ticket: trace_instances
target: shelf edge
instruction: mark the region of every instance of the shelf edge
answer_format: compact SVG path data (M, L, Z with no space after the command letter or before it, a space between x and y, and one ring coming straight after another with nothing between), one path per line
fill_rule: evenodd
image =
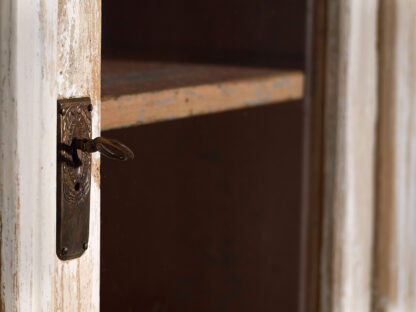
M156 91L116 96L102 98L102 130L106 130L145 124L159 121L163 121L225 111L293 100L302 99L304 90L304 74L298 70L289 72L282 72L270 76L214 83Z

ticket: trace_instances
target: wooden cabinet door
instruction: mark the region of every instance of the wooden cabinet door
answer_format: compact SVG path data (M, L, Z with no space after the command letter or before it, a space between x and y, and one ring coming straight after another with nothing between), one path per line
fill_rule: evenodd
M322 230L314 233L321 239L319 269L315 269L317 291L309 294L305 286L303 310L308 311L308 302L321 311L413 311L415 307L415 258L414 233L416 218L414 213L415 191L414 171L415 147L414 79L416 70L414 55L416 8L412 2L396 1L308 0L308 6L319 3L327 21L323 27L325 51L319 54L324 63L320 77L311 72L308 76L325 80L317 100L322 106L323 149L321 162L322 172L322 216L316 223L322 223ZM0 245L0 311L99 311L100 255L100 158L94 153L92 163L89 248L82 257L67 261L60 261L56 254L56 227L57 99L90 97L94 107L92 115L92 137L100 136L101 0L0 0L0 218L1 222ZM311 228L317 225L309 219L310 214L305 214L304 224ZM301 267L306 273L309 265L305 262Z
M99 299L100 210L99 205L99 155L93 155L91 187L90 242L88 249L82 257L68 261L60 261L56 255L56 150L57 98L90 97L94 106L92 121L93 137L98 136L100 131L100 45L101 1L95 0L0 0L0 7L0 163L1 253L1 311L99 311Z

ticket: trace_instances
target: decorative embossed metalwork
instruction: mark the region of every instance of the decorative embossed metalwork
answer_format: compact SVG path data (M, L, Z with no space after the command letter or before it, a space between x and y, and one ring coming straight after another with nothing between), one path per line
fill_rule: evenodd
M91 135L91 112L93 107L89 98L59 100L58 104L57 181L57 254L61 260L69 260L81 256L88 247L90 202L91 166L91 153L99 151L103 155L112 159L124 161L134 159L134 153L125 145L115 140L98 137L92 140Z
M91 139L91 102L89 98L84 98L80 99L58 100L58 151L57 168L58 175L57 186L58 190L57 203L57 254L60 259L67 260L81 256L88 247L89 227L90 195L91 171L91 157L90 153L82 151L75 146L75 141L82 139Z

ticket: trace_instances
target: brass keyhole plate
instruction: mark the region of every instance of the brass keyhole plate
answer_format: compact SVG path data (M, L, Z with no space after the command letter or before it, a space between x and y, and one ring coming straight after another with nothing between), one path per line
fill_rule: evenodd
M89 231L90 205L91 161L91 154L75 149L72 143L75 138L91 139L91 102L89 98L80 98L78 99L72 99L58 100L57 141L57 235L56 252L58 257L62 260L70 260L81 256L88 247Z

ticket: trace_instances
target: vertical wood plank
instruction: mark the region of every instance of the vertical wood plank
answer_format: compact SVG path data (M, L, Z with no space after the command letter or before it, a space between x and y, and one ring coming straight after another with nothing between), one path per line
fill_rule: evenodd
M58 259L55 252L56 214L56 129L57 97L91 96L95 107L93 117L93 136L99 135L100 81L100 1L58 1L46 0L0 0L0 199L1 233L1 311L99 311L99 156L94 156L91 203L90 247L81 259L63 262Z
M342 0L329 2L325 118L324 187L324 213L323 244L321 310L334 312L343 311L370 311L371 289L374 194L374 178L377 101L377 70L376 65L377 17L378 7L377 0Z
M314 312L319 311L320 282L320 261L322 228L323 162L323 115L325 92L326 52L327 26L327 0L307 0L307 27L305 96L304 103L303 174L301 253L300 262L300 296L299 312Z
M380 101L380 112L378 162L378 202L375 257L374 311L416 311L416 305L416 142L416 2L400 0L391 1L387 0L381 0L380 17L380 89L379 93Z
M0 204L1 226L1 311L54 311L53 286L53 279L55 263L56 185L56 90L55 86L56 62L57 2L49 0L0 0Z
M101 17L101 0L59 0L58 25L57 90L59 98L90 97L94 108L92 114L92 137L100 136L100 73ZM99 311L100 238L100 207L99 184L100 180L99 163L99 156L96 152L92 157L91 199L90 214L90 234L89 247L81 258L64 262L58 261L55 268L56 279L55 284L56 311Z

